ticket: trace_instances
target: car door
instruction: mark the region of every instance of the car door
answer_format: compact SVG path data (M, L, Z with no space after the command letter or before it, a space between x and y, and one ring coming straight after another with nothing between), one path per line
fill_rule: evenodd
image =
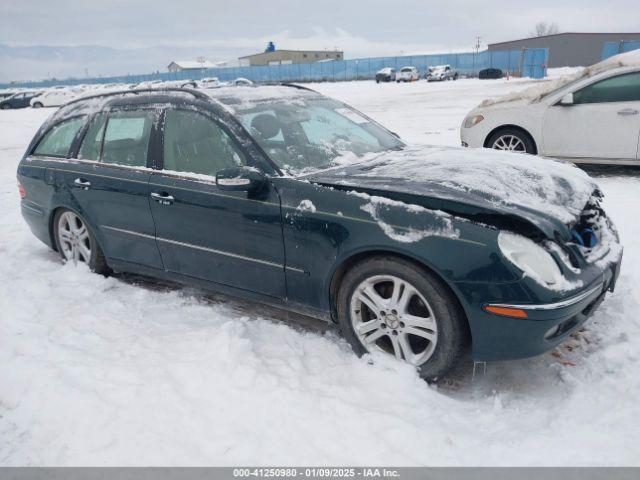
M603 79L581 88L573 93L573 103L568 105L558 102L548 108L543 119L544 155L574 158L624 159L629 160L638 158L638 144L640 136L640 71L618 75Z
M244 192L220 191L214 182L217 171L251 162L232 134L211 116L191 110L168 109L164 118L163 170L153 173L150 183L151 207L156 226L158 246L166 269L184 275L279 298L285 296L284 253L279 195L271 184L257 197Z
M130 111L113 111L96 114L89 124L77 152L77 159L61 166L58 173L62 176L64 184L77 204L81 214L85 216L96 232L102 248L108 260L122 261L154 268L162 269L162 262L155 240L155 229L148 199L148 184L151 174L147 167L152 134L154 133L158 110L149 108Z
M24 106L25 98L26 93L22 93L15 95L12 99L12 108L20 108Z
M56 90L49 93L44 97L43 102L44 106L49 107L54 106L58 106L62 105L63 101L63 92Z

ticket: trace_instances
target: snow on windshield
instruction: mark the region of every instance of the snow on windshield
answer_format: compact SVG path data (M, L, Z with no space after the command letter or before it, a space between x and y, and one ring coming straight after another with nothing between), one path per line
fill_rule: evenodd
M640 49L617 55L586 68L584 68L573 74L545 81L535 86L519 92L514 92L498 98L485 100L479 105L484 107L496 104L522 100L531 101L537 100L559 89L584 78L596 75L605 71L621 67L640 66Z

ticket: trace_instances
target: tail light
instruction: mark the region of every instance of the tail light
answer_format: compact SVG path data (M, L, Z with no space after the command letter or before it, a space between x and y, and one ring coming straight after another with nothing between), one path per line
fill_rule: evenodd
M27 193L23 185L18 181L18 188L21 199L22 199L26 198L27 194Z

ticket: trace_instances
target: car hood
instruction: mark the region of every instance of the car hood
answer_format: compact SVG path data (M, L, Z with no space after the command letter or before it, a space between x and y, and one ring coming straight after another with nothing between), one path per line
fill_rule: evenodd
M302 179L347 190L362 191L442 210L462 216L491 223L493 218L499 226L509 226L509 219L515 220L514 225L528 223L549 238L561 237L568 240L570 236L569 226L578 219L587 202L597 189L595 182L585 173L570 163L528 155L489 150L413 145L402 149L375 154L350 165L335 167L305 175Z

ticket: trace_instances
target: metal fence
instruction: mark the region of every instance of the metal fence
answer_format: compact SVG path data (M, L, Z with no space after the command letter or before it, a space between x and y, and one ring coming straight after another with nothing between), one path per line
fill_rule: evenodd
M57 85L123 83L130 84L158 80L165 81L199 79L206 77L218 77L222 82L241 77L262 83L298 82L343 81L374 79L376 71L386 67L399 69L405 66L415 66L423 76L429 66L448 64L464 75L476 76L479 71L486 68L498 68L511 75L535 78L543 78L546 74L546 65L548 57L548 49L523 49L511 51L484 51L480 52L368 58L338 61L337 60L300 64L217 68L194 71L170 72L139 75L40 81L1 86L42 88Z
M609 42L605 42L603 47L602 58L603 60L612 56L622 53L628 52L634 50L640 49L640 38L639 40L629 41Z

